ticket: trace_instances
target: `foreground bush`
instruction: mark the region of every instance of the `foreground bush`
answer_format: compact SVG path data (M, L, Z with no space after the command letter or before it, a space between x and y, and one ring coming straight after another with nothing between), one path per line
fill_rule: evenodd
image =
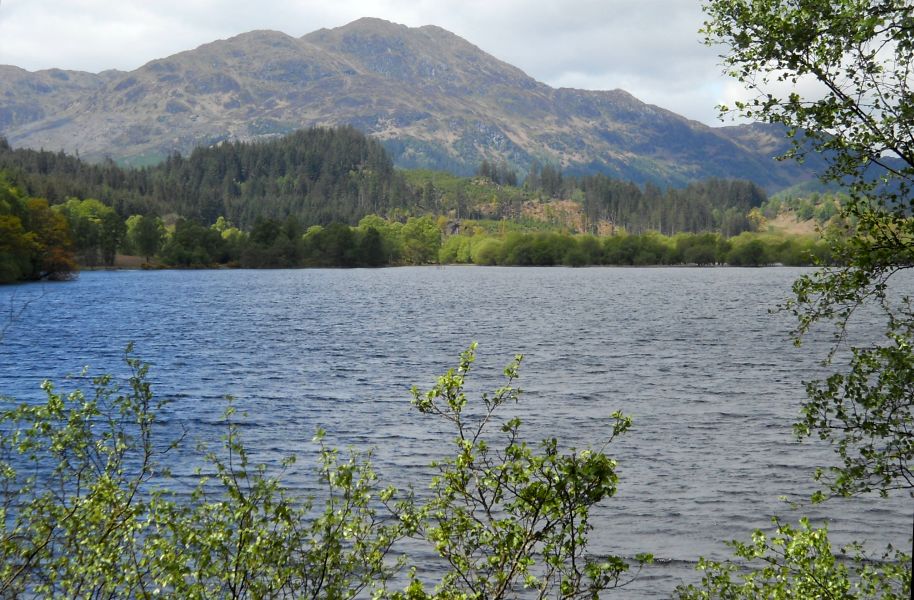
M681 586L678 591L680 600L745 599L765 598L788 599L831 598L837 599L874 598L898 600L910 598L910 557L891 549L881 558L869 557L858 543L836 551L831 547L826 528L814 528L804 517L796 527L774 520L776 531L770 535L757 530L749 543L734 541L729 543L736 558L722 562L700 559L697 569L704 574L700 585Z
M518 374L520 356L505 371L509 383L468 410L463 385L474 359L474 346L461 356L460 366L441 377L429 393L414 392L414 403L421 412L443 419L455 428L456 456L439 464L427 499L379 486L368 454L340 453L324 445L322 431L315 437L320 457L315 472L326 494L318 501L290 496L282 485L281 473L251 463L229 405L222 452L209 454L194 492L181 498L173 492L164 456L183 441L164 439L155 415L162 405L153 395L147 376L148 366L128 355L131 375L123 388L106 375L93 380L93 389L62 395L46 382L44 403L9 408L0 413L0 597L92 597L351 598L363 593L395 598L514 598L523 593L567 598L592 597L623 582L630 565L615 556L594 561L587 552L590 507L616 493L615 463L601 452L561 450L555 440L545 441L538 452L521 440L517 418L495 427L495 412L502 404L518 401L520 392L511 385ZM447 569L436 583L422 566L412 566L397 544L407 538L432 547ZM631 421L616 413L612 437L628 429Z

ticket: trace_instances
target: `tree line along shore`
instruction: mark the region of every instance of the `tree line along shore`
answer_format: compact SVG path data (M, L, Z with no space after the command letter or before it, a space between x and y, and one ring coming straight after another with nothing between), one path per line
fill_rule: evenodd
M462 264L519 266L658 265L725 265L742 266L831 264L835 258L820 234L792 234L769 226L769 221L784 212L814 219L825 228L837 218L837 196L769 197L751 182L713 179L666 191L648 183L641 186L601 175L569 177L552 165L534 165L522 184L504 164L483 162L475 177L459 177L440 172L396 170L380 144L349 128L307 130L265 143L235 143L200 149L187 158L175 155L159 166L127 170L112 163L90 164L62 153L17 149L0 139L0 282L68 278L80 268L112 267L118 254L133 256L129 264L151 268L241 267L245 268L366 267L433 264Z

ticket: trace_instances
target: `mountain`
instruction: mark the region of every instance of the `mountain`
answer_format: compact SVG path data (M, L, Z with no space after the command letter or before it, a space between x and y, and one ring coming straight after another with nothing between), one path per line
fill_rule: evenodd
M321 29L298 39L276 31L254 31L151 62L131 72L107 71L97 74L57 70L32 72L0 65L0 133L14 146L68 151L94 161L109 157L127 164L154 164L173 152L187 153L196 146L272 137L312 126L351 125L381 140L399 166L438 168L464 174L471 172L484 160L504 161L524 174L534 162L557 165L573 173L603 173L636 181L678 185L709 177L745 177L773 191L812 178L812 166L772 162L771 157L784 147L782 131L764 125L712 128L636 99L625 91L590 91L549 87L442 28L431 26L413 28L367 17L335 29Z

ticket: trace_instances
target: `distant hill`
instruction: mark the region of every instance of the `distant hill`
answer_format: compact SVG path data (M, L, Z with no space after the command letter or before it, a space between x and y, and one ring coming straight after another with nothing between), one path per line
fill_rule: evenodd
M811 179L816 164L775 163L770 158L785 148L782 130L764 125L712 128L656 106L645 104L623 90L595 91L550 88L438 26L411 28L377 19L361 19L337 29L323 29L298 38L274 31L254 31L151 62L131 72L110 71L94 74L53 69L33 73L11 66L0 66L0 133L15 147L61 150L95 161L108 157L130 165L154 164L174 152L188 154L194 147L277 136L305 127L351 125L383 141L397 166L445 169L460 174L470 174L483 160L504 161L524 175L534 162L559 166L569 173L602 173L635 181L678 186L709 177L740 177L774 191Z

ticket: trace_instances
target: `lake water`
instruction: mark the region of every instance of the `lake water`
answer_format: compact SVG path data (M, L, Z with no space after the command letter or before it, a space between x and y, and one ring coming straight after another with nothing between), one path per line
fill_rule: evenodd
M814 466L833 463L831 451L813 442L796 443L789 428L805 395L801 381L819 376L827 345L812 339L799 350L788 341L789 316L768 311L787 298L800 269L598 268L427 268L364 270L88 272L69 283L0 287L0 307L4 314L26 307L8 326L0 346L0 393L22 400L42 398L38 385L44 378L59 381L89 365L91 373L124 372L123 349L134 341L136 355L151 363L155 391L173 401L165 417L170 426L185 426L192 439L218 440L226 394L244 411L243 434L259 460L272 461L290 453L311 457L314 429L324 427L331 445L373 449L382 479L425 485L427 462L450 451L447 432L410 408L410 385L428 388L473 340L479 343L477 366L469 387L480 392L500 385L500 370L516 352L525 354L519 385L526 392L518 409L528 440L557 436L565 446L600 446L609 434L609 415L617 409L634 417L634 428L606 450L619 461L620 491L595 511L593 550L627 556L651 551L659 562L616 597L632 598L668 597L677 584L698 581L694 566L699 555L722 558L728 554L722 542L768 526L774 514L791 521L803 514L828 519L836 540L868 540L876 549L890 542L905 547L910 537L910 499L855 499L808 507ZM287 483L307 493L307 460L301 460ZM189 472L196 461L191 455L177 465ZM804 505L798 511L781 497Z

